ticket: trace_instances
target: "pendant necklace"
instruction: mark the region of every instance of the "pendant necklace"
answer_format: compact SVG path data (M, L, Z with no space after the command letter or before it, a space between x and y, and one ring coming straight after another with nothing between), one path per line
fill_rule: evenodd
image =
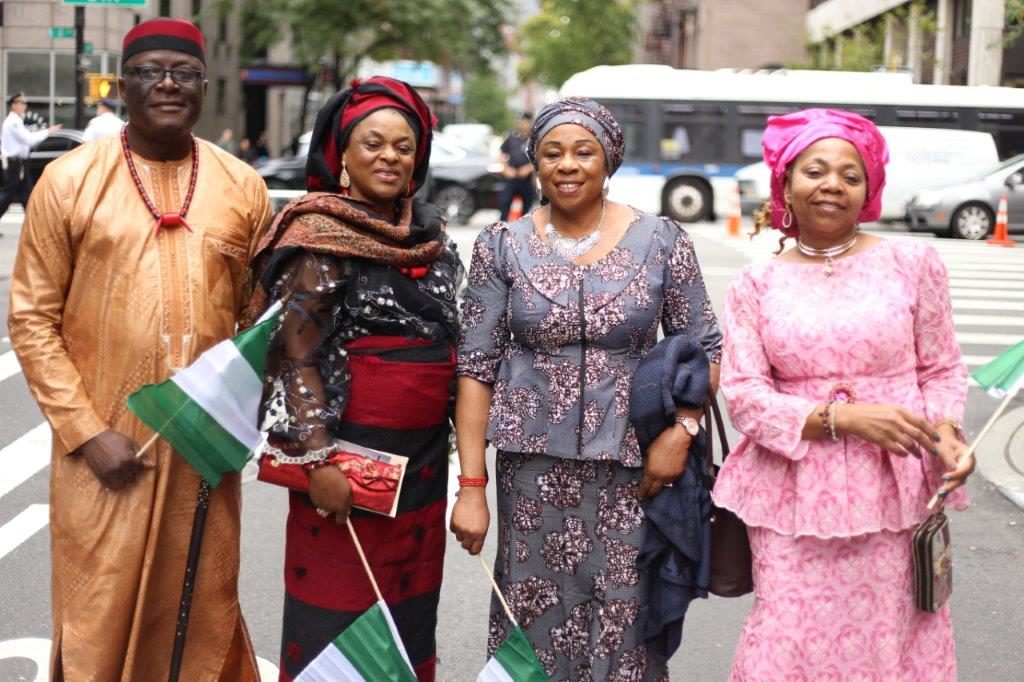
M147 208L156 220L154 235L158 235L162 228L184 227L187 231L192 232L185 220L197 183L199 161L198 146L195 136L191 136L191 154L192 166L189 186L183 203L179 211L160 213L148 195L132 158L127 138L127 123L121 129L120 137L123 153L133 180L140 195Z
M840 245L824 249L819 249L807 246L803 242L798 239L797 244L798 249L803 255L814 258L825 257L825 262L823 272L826 277L830 277L833 273L833 258L842 254L850 250L855 245L859 235L855 233L849 241Z
M546 223L544 232L550 247L557 253L566 260L572 261L580 258L592 249L598 242L605 217L606 201L602 200L601 212L596 228L585 236L580 238L567 237L560 234L551 222Z

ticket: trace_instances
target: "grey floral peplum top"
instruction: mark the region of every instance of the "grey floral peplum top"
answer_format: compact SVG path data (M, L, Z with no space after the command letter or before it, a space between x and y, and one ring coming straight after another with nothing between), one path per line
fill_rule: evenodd
M494 386L494 395L489 411L487 438L496 449L512 452L532 452L573 459L618 461L631 468L643 465L635 434L628 420L630 383L639 361L656 342L659 324L667 335L686 334L700 341L714 364L720 361L722 338L689 235L674 221L638 212L618 245L601 260L588 265L573 265L554 252L537 235L531 215L512 223L496 223L484 229L475 242L463 309L457 373Z

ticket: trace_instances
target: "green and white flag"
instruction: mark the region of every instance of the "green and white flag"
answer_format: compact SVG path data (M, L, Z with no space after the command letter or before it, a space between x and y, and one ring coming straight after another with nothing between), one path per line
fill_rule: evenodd
M477 677L477 682L549 682L548 677L534 650L520 627L514 627Z
M385 602L380 601L360 616L317 656L296 679L296 682L416 682L417 678Z
M160 384L144 386L128 397L127 407L141 420L156 432L190 463L211 487L217 487L224 474L241 470L262 440L257 424L267 352L270 338L282 308L278 301L252 327L204 352L194 363Z
M1024 385L1024 341L1020 341L1002 353L990 362L974 371L970 376L993 397L1002 399L1007 396L1016 394Z

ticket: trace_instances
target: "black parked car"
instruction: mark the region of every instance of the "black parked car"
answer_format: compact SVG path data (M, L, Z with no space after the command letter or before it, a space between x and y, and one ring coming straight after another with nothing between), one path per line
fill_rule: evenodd
M483 154L467 150L447 139L443 134L435 132L432 147L429 176L426 185L426 199L445 210L455 223L466 223L478 209L497 208L504 181L500 174L501 164ZM266 182L269 189L305 190L305 165L311 134L306 133L299 137L299 147L296 155L268 161L257 169Z

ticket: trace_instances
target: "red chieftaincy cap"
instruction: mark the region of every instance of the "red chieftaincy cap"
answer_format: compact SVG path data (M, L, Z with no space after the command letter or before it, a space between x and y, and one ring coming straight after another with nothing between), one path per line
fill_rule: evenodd
M136 25L125 36L122 47L122 63L138 53L153 50L171 50L185 53L196 57L205 64L205 44L201 31L193 24L182 19L156 18Z

